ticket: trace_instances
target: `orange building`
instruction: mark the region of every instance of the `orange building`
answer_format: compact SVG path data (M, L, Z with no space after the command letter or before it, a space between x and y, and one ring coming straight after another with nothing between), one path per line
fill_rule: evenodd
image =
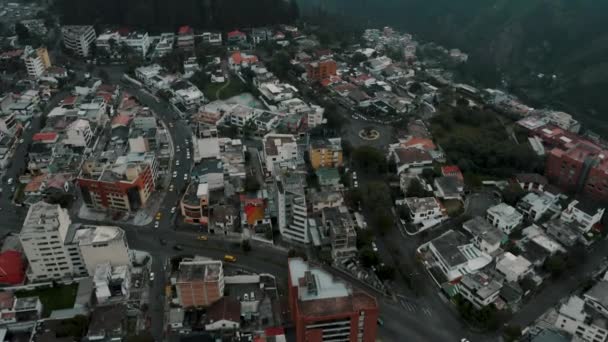
M326 59L328 60L323 60L315 62L309 63L307 66L307 76L308 80L313 81L319 81L336 75L337 67L337 63L332 59Z
M316 170L320 168L337 168L343 166L343 152L340 138L332 138L328 139L311 141L309 148L309 156L312 167Z
M198 307L207 307L222 298L224 294L224 277L222 263L221 261L200 257L196 257L193 259L185 259L180 262L179 267L179 272L175 285L179 301L183 309Z

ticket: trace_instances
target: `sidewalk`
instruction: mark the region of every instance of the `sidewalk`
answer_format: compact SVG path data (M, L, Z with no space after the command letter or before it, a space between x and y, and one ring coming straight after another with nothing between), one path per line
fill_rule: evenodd
M119 224L125 224L137 226L145 226L150 225L153 221L155 213L157 212L165 196L165 193L156 191L149 198L145 208L141 209L134 213L130 213L127 217L119 220L113 220L111 216L105 211L100 211L88 208L84 203L81 203L77 213L77 218L84 220L106 222L111 222Z

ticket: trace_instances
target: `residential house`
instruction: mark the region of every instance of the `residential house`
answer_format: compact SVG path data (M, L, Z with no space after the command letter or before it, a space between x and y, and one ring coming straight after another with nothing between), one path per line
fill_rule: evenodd
M290 134L266 134L263 139L263 143L264 151L263 155L265 160L265 166L269 173L275 174L275 165L286 163L290 165L294 165L297 163L298 155L298 146L294 136Z
M511 282L517 282L522 280L528 274L533 271L532 263L522 256L516 256L509 252L505 252L501 257L499 257L496 263L496 270L500 273L505 276L506 281Z
M317 139L310 142L309 149L309 157L312 168L316 170L320 168L337 168L343 166L343 153L342 149L341 138L329 138L327 139Z
M394 158L394 160L397 166L397 173L400 174L412 168L421 168L432 165L433 159L431 155L426 151L422 149L416 148L403 148L399 147L391 151L390 157Z
M465 274L458 284L458 291L463 297L469 301L478 309L480 309L494 303L498 299L502 287L501 283L494 279L488 274L482 271L474 274Z
M576 335L585 341L602 342L606 341L608 336L608 327L605 318L599 315L586 305L584 300L575 295L570 297L566 303L561 304L557 312L557 316L554 323L555 327L572 335Z
M463 223L463 228L473 236L473 242L476 247L482 251L491 255L500 249L500 246L507 241L507 236L499 229L493 226L482 217L477 216L472 219Z
M548 184L548 180L543 176L539 174L533 173L521 173L515 175L515 180L524 191L531 191L536 190L543 191L544 187Z
M225 289L223 267L221 261L200 257L196 257L192 259L185 258L179 263L178 272L176 279L175 286L179 303L184 309L202 307L209 307L214 303L220 301L224 295L224 287Z
M434 186L436 190L436 196L442 199L447 200L461 200L464 193L464 183L461 179L456 176L442 176L434 179Z
M514 208L505 203L501 203L488 209L486 218L492 225L502 230L506 234L508 235L523 222L523 215Z
M587 200L574 200L569 203L567 208L562 212L561 217L562 220L568 222L574 222L578 223L579 229L583 232L588 232L596 225L600 223L606 209L597 203Z
M556 240L565 246L570 247L574 246L579 240L581 236L581 232L579 226L576 222L569 222L558 219L554 219L542 224L545 228L548 235Z
M340 174L337 168L320 168L315 171L318 181L320 186L333 187L339 187L340 182L341 178Z
M516 205L518 211L522 213L525 217L535 222L545 215L555 214L561 212L561 207L559 204L560 196L545 191L543 192L531 192L525 195Z
M357 253L357 245L356 247L357 235L355 229L355 225L346 207L332 207L322 209L321 214L323 229L329 233L332 251L332 260L335 262L347 258L355 257Z
M241 303L237 300L228 296L226 296L219 299L208 308L205 320L205 331L226 331L233 332L239 330L241 322Z
M413 224L419 224L425 227L440 223L445 217L445 210L438 200L433 197L420 198L412 197L405 199L405 203L409 210L411 219Z

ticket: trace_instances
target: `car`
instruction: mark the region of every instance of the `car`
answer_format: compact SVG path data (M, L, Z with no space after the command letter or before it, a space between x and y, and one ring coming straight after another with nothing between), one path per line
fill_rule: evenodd
M173 178L176 178L177 176L177 171L174 171L173 174Z
M190 154L187 154L186 159L189 160L190 158Z
M382 318L378 317L377 319L377 323L379 326L383 326L384 324L384 322Z
M154 272L150 272L149 279L152 283L153 282L155 278L155 276Z
M158 229L159 227L159 221L155 221L154 226L155 229Z
M357 175L356 171L353 171L352 176L353 180L357 180Z
M358 188L358 183L355 179L353 186L354 185L355 188Z
M11 185L13 182L13 178L9 178L7 182L8 185Z
M466 338L462 338L461 341L462 342L471 342Z
M171 209L171 213L174 214L176 211L176 207L172 207Z
M169 188L170 193L171 192L174 191L174 186L172 183Z
M183 250L183 246L182 246L179 244L175 244L173 247L173 249L177 251L181 251Z
M377 246L375 242L372 242L371 245L372 245L372 249L374 252L378 252L378 250Z
M177 160L175 164L177 166L181 165L180 164L179 160Z
M23 144L25 140L24 139L20 139L19 142L21 144Z
M167 244L167 240L166 240L162 238L159 240L159 241L161 245L165 246Z
M156 220L160 220L162 216L162 214L163 213L159 212L156 214Z
M197 240L202 241L207 241L208 239L208 237L204 235L199 235L197 238Z
M188 174L184 174L184 180L187 181L188 179Z
M235 256L231 255L225 255L224 257L224 261L231 262L236 262L237 258Z

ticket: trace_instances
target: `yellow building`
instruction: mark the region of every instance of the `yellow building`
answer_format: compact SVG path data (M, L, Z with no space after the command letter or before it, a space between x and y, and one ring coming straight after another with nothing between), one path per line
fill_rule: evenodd
M316 170L320 168L335 168L343 166L343 153L340 138L330 138L332 139L316 140L311 142L309 148L309 156L312 167Z
M45 69L47 69L52 66L48 52L48 51L45 47L41 47L36 50L36 53L38 57L41 61Z

